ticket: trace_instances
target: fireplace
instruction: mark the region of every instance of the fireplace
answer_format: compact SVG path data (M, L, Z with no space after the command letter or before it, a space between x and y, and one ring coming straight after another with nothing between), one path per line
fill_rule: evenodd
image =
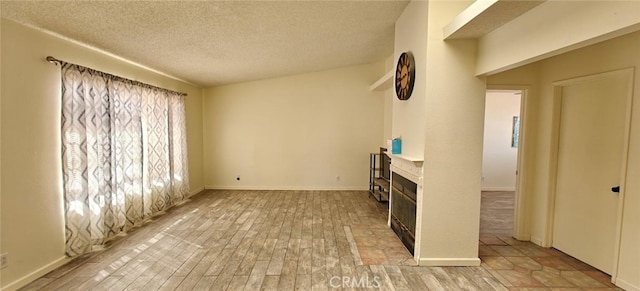
M417 184L402 176L393 171L392 176L392 181L390 206L391 218L391 227L413 256L415 248L416 214Z

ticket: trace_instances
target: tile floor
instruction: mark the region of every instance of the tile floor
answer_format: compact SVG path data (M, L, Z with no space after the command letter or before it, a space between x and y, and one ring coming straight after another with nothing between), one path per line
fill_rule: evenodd
M479 254L482 261L481 267L488 271L505 286L515 290L521 289L528 290L551 290L593 289L604 290L614 287L609 276L563 253L552 248L543 248L529 242L517 241L511 237L513 222L514 200L514 192L482 192Z
M485 269L501 282L505 286L513 290L532 290L530 288L537 288L534 290L557 290L582 289L586 290L595 289L601 290L615 288L609 276L580 261L552 248L543 248L528 242L522 242L507 237L499 238L494 236L480 239L479 253L482 263L481 267Z
M387 225L387 207L371 198L366 191L207 191L193 197L191 201L173 208L144 226L109 244L105 250L84 255L25 286L22 290L356 290L363 289L398 290L615 290L608 276L560 252L509 238L508 214L512 212L512 196L504 193L483 193L479 250L482 265L478 267L417 267L409 253Z
M383 224L368 225L360 224L351 226L351 231L355 241L363 265L399 265L415 266L417 265L414 259L394 233L389 231L389 227Z

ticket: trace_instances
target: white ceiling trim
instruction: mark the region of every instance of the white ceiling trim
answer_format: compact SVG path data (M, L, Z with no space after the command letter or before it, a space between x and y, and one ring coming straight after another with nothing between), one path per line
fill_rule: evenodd
M506 0L477 0L457 16L447 25L443 29L444 39L477 39L516 18L546 1L547 0L526 0L522 1Z

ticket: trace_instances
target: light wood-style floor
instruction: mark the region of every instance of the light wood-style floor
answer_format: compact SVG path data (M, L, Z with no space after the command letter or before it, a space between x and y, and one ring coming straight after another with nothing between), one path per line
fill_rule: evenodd
M492 237L511 237L513 233L515 192L511 191L487 191L481 193L480 238Z
M386 204L379 204L364 191L207 191L193 197L192 201L176 207L146 225L111 243L107 249L82 256L29 284L24 290L316 290L342 289L347 290L378 288L382 290L514 290L527 287L540 287L545 291L559 286L572 288L589 287L612 289L607 276L555 250L541 248L526 242L519 242L492 230L482 235L479 249L483 264L479 267L419 267L386 224L387 216Z

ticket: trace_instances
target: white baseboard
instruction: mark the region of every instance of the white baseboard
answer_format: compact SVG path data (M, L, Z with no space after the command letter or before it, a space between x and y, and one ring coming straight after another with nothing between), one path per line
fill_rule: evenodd
M624 280L617 278L616 278L614 284L619 287L627 291L640 291L640 286L634 285Z
M23 287L41 277L46 274L67 263L72 259L65 256L58 259L38 269L33 272L22 277L4 286L0 290L5 291L13 291Z
M339 187L325 186L248 186L244 185L240 186L218 185L205 185L204 189L211 190L274 190L289 191L293 190L298 191L368 191L368 187L356 186L343 186Z
M552 246L550 245L546 245L541 238L536 237L532 236L531 235L530 240L531 242L539 246L547 248Z
M205 186L200 186L202 187L196 188L196 189L191 191L190 194L190 196L192 196L199 193L204 190L205 190Z
M530 235L520 234L514 234L513 236L516 240L523 241L531 241L531 239Z
M531 236L530 239L531 242L539 246L542 246L542 239L539 239L541 238Z
M480 258L422 258L418 261L420 266L438 266L442 267L457 266L480 266L481 262Z
M481 187L481 191L501 192L507 192L507 191L511 192L516 190L515 187Z

